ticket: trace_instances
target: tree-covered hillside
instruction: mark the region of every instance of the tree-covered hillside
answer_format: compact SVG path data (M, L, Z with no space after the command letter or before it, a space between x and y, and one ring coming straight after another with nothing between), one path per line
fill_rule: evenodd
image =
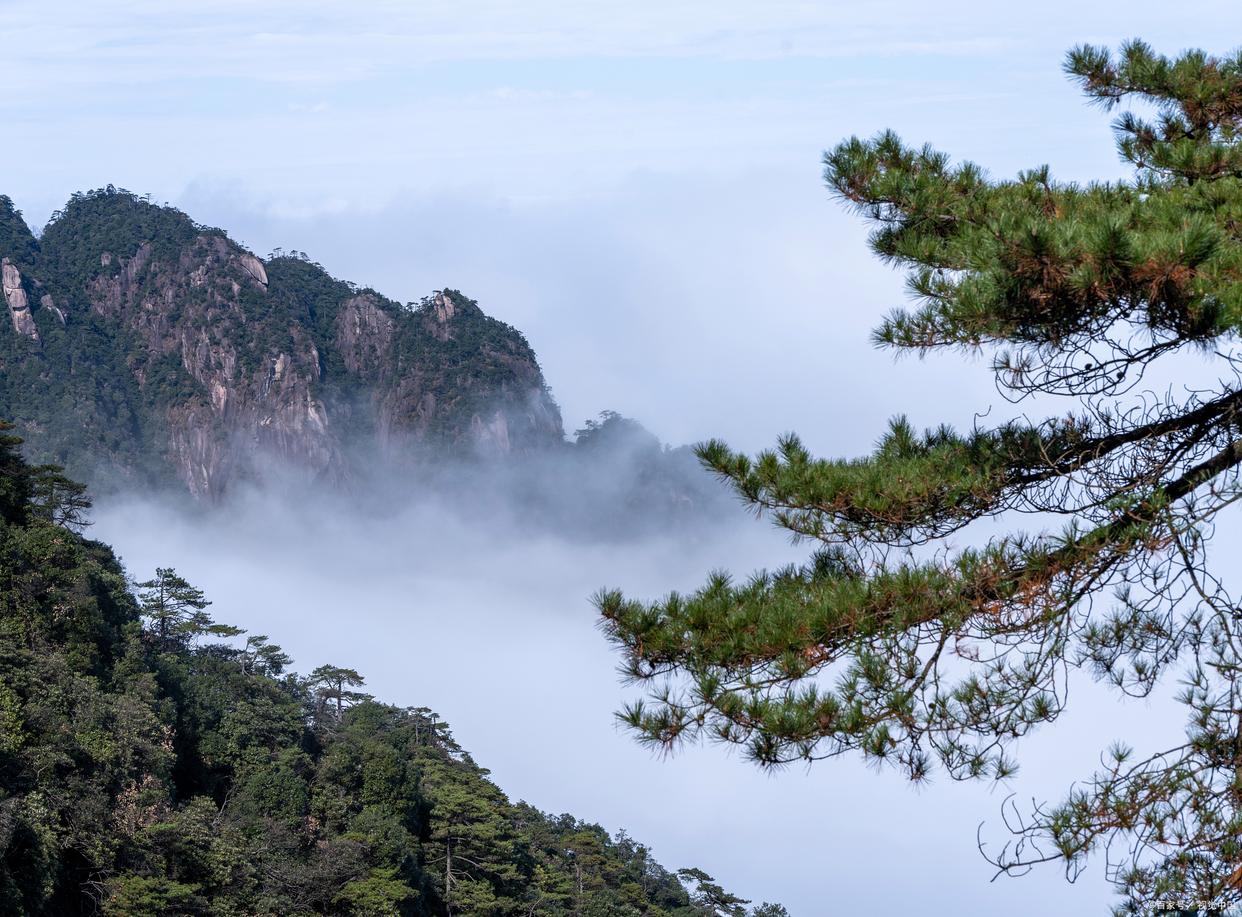
M551 817L525 804L512 804L430 710L383 705L363 693L363 677L349 668L323 665L306 678L287 672L288 658L266 638L213 622L206 597L169 568L133 587L108 547L78 534L87 503L81 489L50 466L30 466L20 458L16 436L0 437L0 915L109 915L596 915L745 915L746 905L697 869L670 873L639 843L569 816ZM785 910L766 904L748 913L776 917Z

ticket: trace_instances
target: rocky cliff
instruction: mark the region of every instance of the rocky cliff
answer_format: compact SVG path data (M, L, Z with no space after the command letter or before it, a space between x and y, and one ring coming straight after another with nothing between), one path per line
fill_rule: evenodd
M112 189L74 196L37 240L7 198L0 198L0 267L10 323L0 331L0 416L17 421L35 458L56 461L97 483L157 484L175 479L196 496L217 497L239 480L291 473L332 480L348 479L359 456L378 452L413 457L444 454L502 457L535 452L564 442L562 422L532 350L518 331L484 314L476 303L455 290L441 290L408 307L334 278L303 257L280 257L264 262L215 229L198 225L184 214Z
M0 279L4 298L9 310L14 330L19 335L38 342L39 334L30 311L28 299L25 292L22 275L15 265L7 258L1 258L0 263Z

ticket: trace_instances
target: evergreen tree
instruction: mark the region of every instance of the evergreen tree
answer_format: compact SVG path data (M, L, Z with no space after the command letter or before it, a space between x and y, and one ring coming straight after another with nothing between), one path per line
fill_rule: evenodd
M1207 558L1214 527L1242 494L1242 352L1242 54L1220 58L1193 51L1170 60L1137 40L1113 53L1086 45L1069 52L1065 70L1105 109L1132 101L1155 118L1127 111L1115 123L1121 156L1135 168L1129 181L1083 185L1056 181L1044 166L1000 182L929 147L909 148L891 133L843 142L824 157L827 186L874 225L871 246L882 259L906 269L917 307L889 315L874 333L879 345L910 351L989 352L1001 395L1043 406L1060 397L1045 420L1016 420L962 432L943 426L922 433L899 417L868 458L815 459L794 435L753 459L715 440L699 447L700 458L754 507L817 548L807 563L738 582L717 573L696 593L643 603L609 590L597 598L607 633L624 654L626 673L655 687L621 715L644 739L665 747L699 734L741 745L763 766L856 752L921 779L939 764L954 778L1003 779L1014 773L1011 743L1063 712L1071 670L1081 669L1128 695L1146 696L1165 676L1181 675L1188 716L1185 740L1149 756L1115 745L1098 771L1058 803L1006 819L1016 836L989 856L1001 871L1057 859L1075 876L1091 854L1107 850L1126 914L1144 912L1174 898L1208 900L1221 910L1242 901L1242 654L1242 613L1222 577L1238 573L1236 563L1214 569ZM1153 393L1137 388L1147 371L1171 358L1182 377L1199 372L1212 382ZM997 517L1013 524L1003 535L969 525ZM1016 513L1038 514L1038 521L1021 526ZM1059 514L1060 530L1041 528Z
M86 514L92 505L85 485L69 478L59 465L46 464L30 468L33 508L44 518L54 524L81 530L90 524Z
M789 917L788 910L781 905L765 902L753 908L752 917Z
M251 635L247 637L246 644L241 656L241 660L243 671L273 677L280 675L291 662L291 658L277 645L270 643L270 638L266 635Z
M33 492L30 469L23 460L19 448L23 440L10 432L14 424L0 420L0 520L13 524L21 524L27 517Z
M427 863L436 868L436 886L448 914L501 914L509 912L514 903L505 896L506 888L520 876L515 861L516 843L512 826L504 816L505 801L500 791L482 779L486 774L452 766L445 760L432 759L422 774L421 788L431 808L432 828L426 847Z
M240 635L244 631L230 625L218 624L203 610L212 603L205 599L203 591L193 586L171 568L157 568L155 578L137 584L142 613L148 619L152 633L163 643L184 643L204 635L227 637Z
M693 889L692 901L712 917L747 917L746 905L749 901L728 893L709 875L699 868L682 868L676 873L682 882Z
M328 705L334 708L335 716L339 721L347 705L371 698L368 694L352 690L365 684L365 678L355 670L327 664L318 667L312 672L308 683L313 688L318 699L318 706L321 711Z

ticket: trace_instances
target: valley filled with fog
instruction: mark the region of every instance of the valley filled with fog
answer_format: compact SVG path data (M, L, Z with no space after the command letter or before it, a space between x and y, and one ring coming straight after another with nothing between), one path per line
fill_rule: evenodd
M731 502L666 535L628 533L603 518L595 529L526 524L498 493L470 504L421 494L410 480L408 493L394 497L243 493L211 511L133 495L102 500L89 535L113 543L131 575L140 578L168 564L208 593L215 618L269 636L292 656L300 673L326 662L356 668L367 677L366 689L387 703L430 706L510 797L629 832L672 868L697 864L747 898L783 901L793 914L859 913L883 901L882 912L1047 914L1053 908L1108 901L1101 865L1070 887L1055 866L1035 875L988 884L989 867L975 850L977 826L985 821L983 838L1003 842L1000 807L1009 791L1021 799L1059 797L1069 782L1090 772L1109 739L1150 731L1153 706L1138 701L1124 708L1091 686L1077 693L1064 720L1020 745L1021 773L1005 787L955 784L942 777L916 789L894 772L873 772L851 757L769 775L722 747L692 747L666 758L640 747L611 716L640 690L620 684L615 655L598 629L590 597L600 587L617 586L644 598L695 588L712 568L744 573L801 559L805 552ZM846 889L828 907L821 896L827 884ZM1177 725L1164 715L1163 734Z

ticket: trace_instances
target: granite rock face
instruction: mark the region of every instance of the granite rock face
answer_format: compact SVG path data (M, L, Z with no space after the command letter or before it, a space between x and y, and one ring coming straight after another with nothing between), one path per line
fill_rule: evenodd
M31 313L27 295L23 287L23 278L16 266L6 257L0 260L0 277L2 281L3 295L9 311L14 330L18 335L36 341L40 340L38 330Z
M291 474L324 481L347 481L358 455L377 453L409 459L448 453L499 458L556 447L565 440L561 419L533 352L518 331L484 314L477 304L454 290L437 291L419 304L404 305L335 279L303 257L278 257L265 263L218 231L199 226L178 211L157 207L125 192L108 191L76 196L23 257L26 277L2 250L4 292L16 337L43 342L42 348L0 349L0 417L15 417L33 449L90 476L101 470L134 482L166 473L195 496L213 500L239 481ZM41 291L40 308L31 312L26 285ZM60 413L45 391L61 386ZM63 416L64 404L80 416L77 423Z

